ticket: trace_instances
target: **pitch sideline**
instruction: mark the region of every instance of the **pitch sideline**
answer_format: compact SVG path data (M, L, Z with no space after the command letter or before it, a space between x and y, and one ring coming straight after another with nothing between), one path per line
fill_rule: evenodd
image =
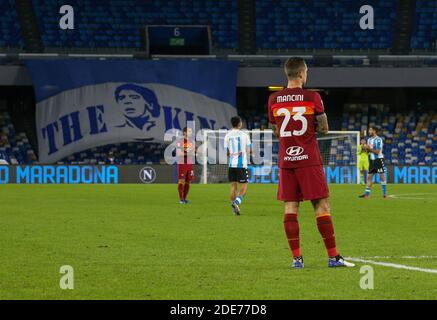
M436 199L432 196L433 194L434 193L409 193L407 194L392 194L388 195L389 198L403 200L429 200L433 201ZM427 195L431 195L431 196L429 196Z
M379 262L377 261L358 258L350 257L345 257L346 260L349 260L353 262L360 262L370 264L377 265L394 268L399 269L403 269L413 271L417 271L421 272L437 274L437 269L422 268L404 265L392 263L384 262Z

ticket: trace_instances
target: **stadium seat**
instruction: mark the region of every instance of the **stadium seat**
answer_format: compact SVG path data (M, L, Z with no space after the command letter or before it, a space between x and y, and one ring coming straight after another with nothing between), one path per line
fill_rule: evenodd
M101 164L108 163L108 156L109 152L113 152L115 156L115 164L159 164L163 158L166 145L155 143L140 144L131 142L129 143L123 143L108 145L97 147L71 155L59 161L58 163L68 163L72 164L73 162L77 164L99 163Z
M0 47L13 47L22 48L24 44L21 38L21 26L20 26L15 6L15 1L9 0L0 0Z
M378 112L378 106L374 105L360 105L361 113L352 112L343 114L342 130L347 130L362 131L367 129L369 125L374 124L381 126L382 134L380 134L384 140L384 155L388 163L399 165L411 164L426 165L432 165L437 159L432 150L437 150L437 114L429 112L420 113L412 112L406 114Z
M16 133L14 126L11 121L9 114L6 112L0 112L0 153L5 156L8 162L14 164L32 164L36 162L37 158L33 149L25 133L22 132Z
M411 39L411 49L436 49L437 27L437 0L416 0L416 11L414 20L413 31Z
M298 1L280 0L276 1L256 0L257 35L256 39L258 49L279 49L283 48L296 49L385 49L391 48L393 31L396 15L396 0L382 1L368 1L365 3L373 6L375 14L375 28L370 31L360 29L358 22L361 16L359 10L362 2L343 0L332 2L328 0Z
M75 10L75 30L61 30L58 25L59 15L59 8L63 3L57 0L33 0L35 10L44 45L48 47L114 47L139 49L141 45L140 30L142 26L155 24L180 25L211 25L213 45L219 48L237 48L237 1L227 0L218 2L211 0L182 1L176 0L155 0L151 1L133 0L122 1L82 0L76 0L68 2Z

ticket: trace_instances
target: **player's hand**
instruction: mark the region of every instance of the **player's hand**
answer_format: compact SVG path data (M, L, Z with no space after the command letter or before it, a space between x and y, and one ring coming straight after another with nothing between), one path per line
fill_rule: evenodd
M272 130L274 135L279 138L279 130L277 126L276 125L272 125Z

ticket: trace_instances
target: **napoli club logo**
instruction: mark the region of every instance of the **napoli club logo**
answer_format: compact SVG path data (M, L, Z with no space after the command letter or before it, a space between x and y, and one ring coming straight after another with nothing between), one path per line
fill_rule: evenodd
M124 115L124 123L116 126L121 128L125 127L136 128L142 131L148 131L156 126L156 121L153 120L160 116L160 106L157 98L154 92L147 88L134 84L124 84L116 88L114 95L116 101Z
M145 183L149 184L154 182L156 179L157 175L155 169L151 167L145 167L141 169L139 173L139 177L142 182Z

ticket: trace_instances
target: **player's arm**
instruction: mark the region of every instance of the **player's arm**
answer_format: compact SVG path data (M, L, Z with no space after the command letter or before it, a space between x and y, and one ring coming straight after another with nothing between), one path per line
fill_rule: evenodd
M381 142L377 142L375 145L375 147L373 149L368 146L367 149L368 152L373 153L377 155L380 154L381 150Z
M178 157L182 157L184 156L184 152L183 143L179 142L176 145L176 154Z
M228 157L230 156L229 143L229 136L226 134L224 138L224 149L226 150L227 156Z
M373 153L377 155L382 151L380 150L368 148L368 150L367 148L368 152Z
M279 132L278 128L276 124L275 118L273 114L273 111L271 107L273 103L274 98L274 94L271 94L268 101L267 110L268 118L269 122L271 125L272 130L275 136L279 138Z
M245 134L246 140L246 151L249 156L252 155L253 151L252 153L252 143L249 135L247 133Z
M368 147L367 143L362 143L360 146L360 152L363 153L367 154L368 152Z
M316 115L317 127L317 131L322 134L326 134L329 132L329 128L328 121L326 113L324 113Z
M277 126L278 125L272 124L272 130L275 136L279 138L279 131Z
M253 153L251 144L250 146L248 146L246 151L249 156L251 156Z
M251 162L251 158L253 155L252 145L250 141L251 140L248 140L249 144L246 147L246 152L247 158L249 165Z
M325 112L323 102L318 92L314 92L314 103L315 111L317 126L317 131L322 134L327 134L329 130L329 128L327 116Z

